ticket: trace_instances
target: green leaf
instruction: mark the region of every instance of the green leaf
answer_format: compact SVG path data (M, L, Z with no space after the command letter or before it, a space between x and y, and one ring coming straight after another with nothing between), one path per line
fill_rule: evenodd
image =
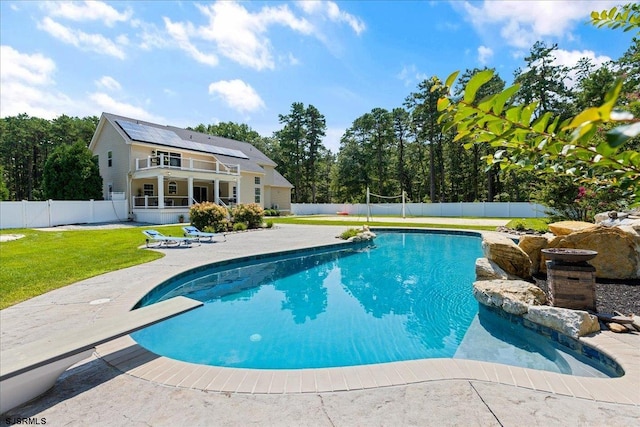
M448 76L445 83L446 87L451 88L459 73L459 71L455 71Z
M444 110L451 105L451 101L448 98L444 97L437 100L437 110L440 112Z
M606 138L610 146L615 148L621 145L629 139L634 137L640 134L640 122L627 125L619 126L607 132Z
M585 110L576 116L566 128L572 129L580 126L588 122L594 122L599 121L601 118L597 107L592 107Z
M493 107L493 112L497 115L501 115L503 111L505 103L520 89L520 84L516 84L504 90L495 97L495 103Z
M493 70L485 70L475 74L471 79L470 79L465 88L464 101L469 104L473 103L477 92L482 85L486 83L492 78L493 74Z

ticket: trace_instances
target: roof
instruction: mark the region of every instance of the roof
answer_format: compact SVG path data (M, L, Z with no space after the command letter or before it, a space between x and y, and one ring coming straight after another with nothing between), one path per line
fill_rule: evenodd
M136 141L199 152L203 152L213 155L221 162L231 164L239 164L242 171L264 174L263 166L275 167L278 165L258 149L249 143L198 132L173 126L167 126L103 112L101 117L109 122L128 144ZM282 175L276 172L274 176L275 181L274 186L293 187Z

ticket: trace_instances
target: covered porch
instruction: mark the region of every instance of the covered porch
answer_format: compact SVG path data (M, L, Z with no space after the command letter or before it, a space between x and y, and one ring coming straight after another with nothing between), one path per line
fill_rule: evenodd
M130 204L133 216L136 221L162 224L179 222L188 219L189 209L191 205L205 201L212 202L225 206L232 206L238 203L238 194L240 194L240 173L237 164L232 168L217 168L212 171L197 170L190 167L188 163L184 166L180 164L175 165L165 162L158 162L140 169L138 164L135 172L131 174L129 184Z

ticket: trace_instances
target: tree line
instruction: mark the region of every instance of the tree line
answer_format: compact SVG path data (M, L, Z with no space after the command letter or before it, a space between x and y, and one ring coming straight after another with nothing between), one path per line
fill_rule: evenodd
M405 99L403 105L391 109L375 108L355 119L342 136L338 153L332 153L321 143L327 129L325 117L316 107L294 101L288 113L279 115L281 129L266 138L247 125L230 122L194 125L193 130L251 143L278 164L277 170L295 186L291 197L294 203L333 203L364 202L367 186L374 193L391 196L405 192L411 202L538 201L548 205L558 204L571 205L587 188L602 208L632 200L625 190L617 188L605 194L594 185L578 182L570 177L570 173L539 175L534 168L502 168L496 157L498 150L490 141L475 140L473 135L460 136L455 127L442 121L439 100L443 98L461 99L470 81L480 74L489 76L474 95L478 103L494 94L506 93L504 102L515 105L527 105L535 101L535 111L525 112L535 118L550 114L562 121L584 110L604 103L617 78L624 77L616 105L638 116L640 87L640 40L636 37L629 48L620 58L598 66L585 58L572 68L555 64L556 44L535 43L520 69L513 73L514 89L506 88L506 81L493 69L469 69L460 74L457 84L451 87L436 76L423 80ZM22 115L0 119L0 197L6 200L39 200L45 198L44 163L57 147L80 142L88 147L98 121L97 117L80 118L63 115L51 121ZM637 137L625 142L629 150L639 151L640 143Z

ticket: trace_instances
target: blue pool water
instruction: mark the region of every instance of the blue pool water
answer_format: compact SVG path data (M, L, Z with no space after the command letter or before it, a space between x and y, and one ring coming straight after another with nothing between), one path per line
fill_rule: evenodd
M413 359L457 357L486 360L502 353L504 360L493 361L569 373L582 366L578 356L567 362L567 355L558 355L547 339L536 347L533 335L525 345L501 341L514 333L503 319L493 319L490 313L478 314L478 305L472 295L475 260L482 255L480 238L476 235L427 233L390 232L379 234L373 244L300 252L291 255L213 265L209 268L182 275L161 285L144 298L140 305L147 305L179 294L205 302L205 306L134 333L133 337L139 344L155 353L176 359L195 363L232 367L286 369L360 365Z

